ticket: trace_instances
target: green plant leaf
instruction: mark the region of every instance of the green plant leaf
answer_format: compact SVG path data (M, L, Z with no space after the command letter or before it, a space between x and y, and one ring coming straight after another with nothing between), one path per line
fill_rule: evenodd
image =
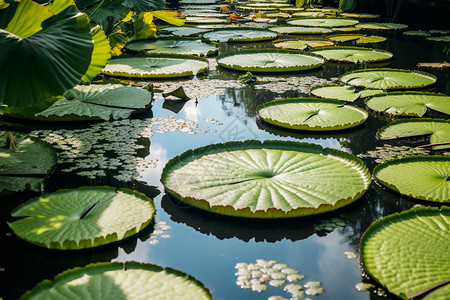
M405 116L423 116L427 111L427 109L438 111L445 114L450 114L450 96L439 94L420 92L392 92L382 95L376 95L366 100L366 105L371 109L380 112L385 112L391 114Z
M446 300L450 294L450 284L447 284L433 291L424 297L423 300Z
M209 211L221 214L253 218L286 218L320 213L336 209L354 201L364 194L371 182L370 174L362 162L354 156L341 151L323 148L317 145L291 142L271 141L246 141L212 145L186 152L168 162L163 171L161 181L172 196L190 205Z
M25 1L20 1L11 19L4 30L15 35L20 38L24 39L33 35L38 32L42 30L41 23L54 15L50 9L33 1L29 0L23 0Z
M384 50L368 48L358 47L352 47L335 46L331 47L322 47L310 50L310 52L320 55L324 57L329 61L346 62L351 63L374 62L378 62L388 60L394 57L392 53Z
M269 30L264 29L250 28L224 28L222 29L217 29L203 34L203 37L214 41L221 42L251 42L271 40L276 38L277 34Z
M318 97L324 98L333 99L349 102L353 102L360 98L360 94L354 86L338 85L332 84L334 85L326 85L316 86L310 89L311 94Z
M208 62L206 59L190 55L150 54L148 55L124 56L111 59L103 71L104 74L115 76L146 78L163 78L176 77L193 76L205 72L208 68Z
M303 18L301 19L295 19L287 21L288 24L293 25L299 26L316 27L328 27L326 28L338 27L353 26L359 23L359 20L340 18Z
M430 41L443 42L448 42L446 43L450 42L450 35L446 35L448 36L434 37L429 37L426 39Z
M434 84L437 78L433 75L425 72L396 69L386 69L381 68L377 69L365 69L349 72L339 76L339 80L346 84L358 86L363 86L367 88L378 89L400 89L423 88Z
M12 216L22 218L9 224L10 228L21 238L31 243L48 248L64 250L96 247L124 239L139 232L151 222L155 213L153 201L142 194L135 191L110 187L83 187L75 189L61 190L34 198L21 205L12 211Z
M228 19L224 18L217 18L199 17L187 16L186 19L185 24L223 24L231 22Z
M171 35L176 36L188 37L191 36L197 36L202 33L209 31L209 29L204 29L196 27L190 26L168 26L170 27L165 27L160 29L159 31L162 32L169 32Z
M402 158L390 160L377 166L374 170L373 174L377 181L391 189L401 194L418 199L436 202L450 202L450 157L446 156L410 156Z
M343 42L355 40L359 39L366 36L363 34L337 34L335 35L331 35L327 37L330 40L338 42Z
M413 31L407 31L403 32L404 35L411 36L422 36L427 37L432 35L429 32L421 30L415 30Z
M143 264L131 261L126 263L114 262L99 263L91 264L81 268L76 268L65 271L57 275L52 281L48 280L43 281L30 291L29 291L20 298L22 300L30 300L47 299L56 296L69 300L78 299L81 295L84 300L121 299L189 299L208 300L212 299L210 292L205 288L203 284L191 276L180 271L169 268L162 268L158 266L150 264Z
M157 32L156 26L153 22L153 12L144 12L139 14L137 18L134 22L133 25L135 34L137 39L157 38L156 37L156 30Z
M257 49L259 50L247 50L219 55L216 59L220 66L240 71L261 72L293 72L318 68L324 64L325 60L320 56L299 51L289 50Z
M446 286L436 289L437 294L441 288L448 291L450 278L450 261L448 257L448 250L450 246L450 207L439 208L429 207L421 207L390 215L374 222L363 235L360 246L362 260L365 270L391 293L405 299L409 299L418 296L447 282Z
M144 51L148 53L157 53L180 54L186 54L202 56L207 56L215 54L218 52L219 48L218 44L207 40L203 40L196 38L188 38L166 37L160 37L157 39L139 40L128 43L125 47L129 50L136 51Z
M111 49L108 38L106 36L101 26L97 25L92 28L91 29L92 38L94 42L94 48L92 54L91 62L89 67L87 71L81 79L81 81L85 82L89 82L99 74L100 74L102 70L106 65L108 61L111 57Z
M378 134L378 137L383 140L388 140L392 139L414 137L419 136L430 135L429 143L434 144L449 143L445 145L438 145L431 147L434 149L445 149L450 148L450 121L448 120L424 118L419 119L404 119L396 120L381 128Z
M116 3L116 5L120 3L120 5L122 5L130 9L134 12L145 12L151 10L159 10L163 9L167 1L163 0L124 0L122 1L112 1Z
M182 26L186 21L186 17L182 16L175 12L176 13L174 13L170 11L159 10L157 11L152 11L151 13L156 17L162 20L167 23L178 26Z
M356 41L356 44L370 44L383 42L387 40L385 37L377 36L366 36L361 38Z
M359 13L347 13L343 12L345 13L341 13L341 16L347 18L365 19L376 19L380 17L378 14Z
M87 16L78 12L75 7L71 6L60 13L46 20L42 24L43 29L27 38L23 38L0 29L0 69L4 71L0 73L0 104L5 104L11 107L20 107L33 105L46 100L54 96L60 95L77 84L88 69L91 60L93 48L94 47ZM25 0L18 5L26 4L29 0Z
M296 39L294 40L289 40L285 39L287 40L277 40L273 41L273 45L277 48L287 49L296 50L305 50L308 46L307 44L302 41Z
M275 27L270 27L269 30L282 34L302 35L317 34L324 34L332 32L330 29L321 27L312 27L292 26L273 26Z
M375 22L371 23L360 23L355 26L363 29L376 30L390 30L401 29L405 29L409 26L405 24L391 23L382 23Z
M278 99L262 104L257 107L257 112L261 119L271 124L290 129L318 131L342 130L357 126L365 122L368 117L367 111L354 106L346 105L340 101L328 99L308 98L290 98L288 99Z
M29 190L42 192L43 188L43 183L45 179L50 173L57 162L55 150L48 144L40 140L21 133L0 131L0 140L2 144L0 148L0 158L2 162L0 166L0 194L7 191L14 192Z

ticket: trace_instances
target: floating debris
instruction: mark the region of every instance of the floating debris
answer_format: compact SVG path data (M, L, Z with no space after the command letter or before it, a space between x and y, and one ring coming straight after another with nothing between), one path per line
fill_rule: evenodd
M338 228L339 229L341 229L345 227L346 225L345 221L343 219L339 218L330 218L332 219L325 220L321 220L319 224L315 225L314 224L314 229L316 232L319 231L324 231L331 232Z
M347 258L350 259L356 259L358 256L358 254L354 252L349 251L345 251L344 253Z
M376 150L372 151L368 151L364 154L358 154L357 156L360 158L370 158L375 159L375 163L382 163L394 158L399 158L414 155L430 155L431 151L424 148L418 148L406 146L393 146L386 144L381 147L376 147Z
M223 125L223 123L217 120L213 119L203 119L205 122L210 123L216 125Z
M317 85L321 85L328 84L332 83L333 81L321 78L314 76L305 76L300 80L295 77L270 77L262 76L258 77L258 81L252 86L256 89L264 89L272 91L272 92L281 94L285 92L294 90L308 94L311 88Z
M356 283L355 288L359 291L366 291L371 290L376 287L373 284L361 282L357 284Z
M309 281L303 286L308 289L305 290L305 294L313 296L321 295L324 291L325 290L321 287L321 283L318 281Z

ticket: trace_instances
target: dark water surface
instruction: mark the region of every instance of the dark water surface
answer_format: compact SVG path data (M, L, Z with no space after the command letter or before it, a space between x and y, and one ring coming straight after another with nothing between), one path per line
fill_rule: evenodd
M378 299L373 292L356 290L355 284L369 279L363 278L359 258L349 260L344 254L345 250L358 253L359 241L364 231L373 221L389 214L411 208L416 202L409 198L397 195L373 183L365 195L351 205L331 213L305 218L272 221L268 220L254 221L212 215L178 203L167 196L159 180L162 169L167 161L187 150L210 144L235 140L257 139L262 140L274 139L307 142L341 150L357 155L386 144L375 137L377 130L389 122L389 118L371 112L367 123L357 128L337 133L323 133L291 132L271 127L257 120L254 110L258 104L278 98L308 95L302 91L294 90L280 94L269 90L260 90L251 85L241 88L229 88L222 94L191 100L178 107L165 104L160 94L156 94L152 112L139 118L149 121L151 117L167 117L196 121L199 127L195 130L212 130L216 132L189 134L182 131L155 133L144 143L149 147L143 156L158 159L155 167L144 171L139 181L122 183L109 179L86 180L74 174L62 174L58 168L48 181L47 192L61 188L112 183L137 189L154 198L157 211L154 224L137 235L115 244L82 251L54 251L31 245L14 236L6 223L13 208L35 194L24 193L1 197L0 248L0 298L15 299L44 279L52 278L61 271L95 262L118 261L135 261L155 264L180 270L195 277L211 290L214 299L266 299L274 294L289 298L289 294L280 287L270 287L267 291L260 293L236 286L235 264L241 262L253 263L258 259L275 260L296 269L306 277L300 284L312 280L320 281L325 291L322 295L311 297L315 299ZM394 58L381 66L392 68L415 69L418 62L443 61L443 45L427 42L423 39L405 37L399 32L372 32L372 34L388 36L388 41L374 46L393 52ZM363 67L351 64L327 64L322 69L301 73L289 74L301 81L302 77L315 76L325 79L332 79L345 72ZM441 70L423 70L437 76L439 81L429 91L450 94L449 72ZM197 78L206 81L213 79L230 80L242 75L219 68ZM225 52L243 48L270 47L271 43L222 45L220 51ZM18 128L23 131L34 129L34 125L20 125L6 119L0 125L4 129ZM371 159L364 159L371 171L376 163ZM364 103L359 99L355 104L364 108ZM155 237L155 231L159 232L162 228L164 232ZM204 119L215 119L216 125ZM437 113L430 116L446 117ZM260 81L266 76L257 76Z

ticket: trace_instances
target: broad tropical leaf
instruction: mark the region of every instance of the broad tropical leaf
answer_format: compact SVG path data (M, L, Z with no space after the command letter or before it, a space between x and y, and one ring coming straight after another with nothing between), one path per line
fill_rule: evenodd
M0 131L0 141L3 145L5 142L8 147L0 147L0 159L2 163L0 170L0 194L7 191L14 192L29 190L39 192L43 192L43 182L50 173L57 162L55 150L48 144L38 139L33 138L27 135L14 132L6 132Z
M193 76L205 72L208 68L208 61L205 59L190 55L150 54L148 55L126 56L111 59L103 71L104 74L115 76L146 78L161 78L176 77Z
M205 288L203 284L191 276L174 269L168 268L162 268L158 266L150 264L142 264L135 262L128 262L124 263L115 262L111 263L101 263L91 264L81 268L70 269L56 276L52 281L46 280L40 283L34 288L22 296L20 300L33 300L46 299L57 296L68 300L79 299L82 294L83 300L139 299L189 299L208 300L212 299L210 292Z
M369 108L379 112L385 112L391 114L405 116L423 116L427 111L427 109L438 111L445 114L450 114L450 96L439 94L420 92L392 92L382 95L376 95L366 100L366 104Z
M438 288L434 293L446 292L448 297L450 274L450 260L448 254L450 247L450 208L445 206L441 208L429 207L421 207L390 215L374 222L363 235L360 246L362 260L365 270L391 293L403 298L412 298L423 294L433 288ZM424 299L445 299L449 297L434 298L430 295ZM443 287L438 286L446 283Z
M404 119L396 120L381 128L378 134L378 137L383 140L402 138L430 135L429 144L445 144L443 145L437 145L433 146L433 149L445 149L450 148L450 120L421 118L419 119Z
M214 41L221 42L250 42L270 40L277 38L277 34L269 30L264 29L250 28L225 28L223 29L217 29L203 34L203 37Z
M156 30L157 32L156 26L153 22L153 12L142 12L144 13L140 13L136 19L133 24L135 35L137 39L141 39L156 38Z
M108 38L106 36L101 26L97 25L92 28L91 29L92 38L94 42L94 48L92 54L91 62L89 67L85 75L80 80L84 82L89 82L99 74L100 74L102 70L106 65L108 61L111 57L111 49Z
M341 130L357 126L365 122L368 117L367 111L354 106L347 105L344 103L336 100L312 98L290 98L288 99L280 99L271 101L258 106L257 112L261 119L271 124L290 129L317 131Z
M321 27L291 26L273 26L275 27L270 27L269 30L282 34L302 35L317 34L324 34L332 32L330 29Z
M112 1L117 5L122 5L130 9L134 12L146 12L150 10L160 10L164 8L166 0L125 0L123 1Z
M374 62L378 62L388 60L394 57L392 53L384 50L368 48L358 47L344 47L342 46L338 47L335 46L331 47L322 47L315 49L310 50L310 52L320 55L331 61L346 62L351 63Z
M385 69L381 68L379 69L365 69L349 72L339 76L339 80L347 84L358 86L363 86L367 88L378 89L409 89L426 87L432 85L436 82L436 77L431 74L423 72L397 69Z
M374 170L373 175L379 182L391 189L401 194L409 196L418 199L436 202L450 202L450 157L446 156L411 156L402 158L390 160L377 166Z
M337 18L305 18L303 19L296 19L287 21L288 24L293 25L299 26L318 27L328 27L326 28L338 27L353 26L359 23L359 21L353 19Z
M371 182L369 171L358 158L342 151L327 149L311 144L275 141L246 141L212 145L186 152L168 162L162 173L161 181L172 196L186 203L199 208L221 214L254 218L286 218L320 213L336 209L354 201L364 194Z
M186 17L182 15L180 15L175 11L156 10L151 12L154 16L162 20L167 23L178 26L182 26L186 21Z
M260 72L293 72L318 68L322 66L325 61L323 57L305 52L289 50L283 50L262 49L258 50L248 50L220 55L216 58L219 65L228 68L241 71Z
M110 187L82 187L75 189L61 190L34 198L21 205L12 211L12 216L22 218L8 224L14 233L23 239L31 243L48 248L61 250L91 248L121 240L137 233L147 226L153 218L155 211L153 201L142 194L135 191Z
M203 40L196 38L188 38L166 37L160 37L157 39L139 40L128 43L125 47L129 50L136 51L144 51L147 53L156 53L179 54L186 54L202 56L207 56L212 55L217 53L219 48L218 44L207 40Z

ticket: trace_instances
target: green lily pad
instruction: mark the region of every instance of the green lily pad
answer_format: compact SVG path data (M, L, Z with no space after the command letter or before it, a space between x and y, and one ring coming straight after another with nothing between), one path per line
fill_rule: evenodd
M413 31L407 31L403 32L404 35L411 36L416 36L427 37L432 35L429 32L421 30L415 30Z
M222 42L251 42L271 40L276 38L277 34L269 30L264 29L252 28L228 28L218 29L205 33L203 37L213 41Z
M439 94L420 92L391 92L383 95L376 95L366 100L366 105L371 109L380 112L385 112L391 114L405 116L423 116L427 111L429 109L450 115L450 96Z
M1 161L0 170L0 193L7 192L16 192L28 190L42 193L44 180L56 164L57 160L55 150L48 144L40 140L21 133L0 131L0 140L2 144L7 141L9 135L14 138L15 144L9 140L9 144L0 148L0 157Z
M260 3L246 3L245 6L253 8L255 10L265 10L265 8L275 8L288 7L292 6L291 4L287 3L266 2L262 2Z
M317 27L312 27L292 26L273 26L275 27L270 27L269 30L282 34L295 34L300 35L319 34L324 34L332 32L331 30L327 28Z
M450 249L450 207L439 208L429 207L421 207L390 215L376 221L369 227L362 237L360 246L363 265L367 272L390 292L400 297L409 299L423 294L433 288L437 288L436 293L440 290L448 291L450 278L450 261L448 255L448 249ZM446 283L442 288L438 286ZM445 299L446 297L437 299Z
M21 297L22 300L30 300L47 299L55 297L68 300L75 299L80 299L80 295L85 300L120 299L196 299L203 300L212 299L210 292L205 288L203 284L191 276L177 270L169 268L162 268L158 266L150 264L142 264L135 262L129 262L123 263L115 262L111 263L101 263L91 264L84 267L71 269L57 275L52 281L46 280L40 283Z
M429 144L438 144L449 143L444 145L439 145L433 146L433 149L445 149L450 148L450 121L441 119L419 118L421 119L404 119L396 120L381 128L377 136L382 140L387 140L401 138L405 138L429 135L430 137Z
M444 156L410 156L397 159L390 160L377 166L374 170L373 175L379 182L391 189L401 194L418 199L436 202L450 202L450 157Z
M383 42L387 40L387 38L379 36L366 36L361 38L356 41L357 44L370 44L379 43Z
M378 14L359 13L341 13L341 16L347 18L365 19L376 19L380 17Z
M223 24L231 22L226 18L221 18L203 17L199 17L187 16L186 19L185 24Z
M340 27L353 26L359 23L359 21L353 19L337 18L304 18L300 19L295 19L287 21L288 24L293 25L299 26L316 27L325 27L329 28L336 27Z
M273 45L277 48L287 49L296 50L304 50L309 46L305 43L297 39L294 40L290 39L283 39L281 40L277 40L273 41Z
M430 293L423 298L423 300L445 300L450 294L450 284L447 284L443 286Z
M270 13L265 13L261 16L264 18L276 18L285 19L290 17L290 15L289 13L281 12L268 12Z
M389 30L400 29L404 29L408 28L408 25L404 24L392 23L382 23L375 22L371 23L360 23L355 26L363 29L380 30Z
M154 54L148 55L124 56L111 59L103 71L104 74L114 76L145 78L158 78L181 77L197 75L206 71L209 65L207 60L196 56L186 55Z
M434 37L429 37L426 39L430 41L443 42L448 42L446 43L450 42L450 35L446 35L448 36Z
M310 92L315 96L323 98L334 99L349 102L353 102L360 98L364 98L375 94L384 93L383 90L372 90L368 89L358 92L355 86L351 86L331 84L326 85L321 85L311 88Z
M14 233L23 239L31 243L48 248L61 250L90 248L118 241L126 238L137 233L147 226L153 218L155 211L153 201L144 195L134 191L109 187L84 187L76 189L61 190L34 198L21 205L12 211L12 216L23 218L8 224Z
M388 60L394 57L392 53L384 50L368 48L358 47L344 47L342 46L338 47L334 46L332 47L322 47L315 49L310 50L310 52L320 55L324 57L329 61L346 62L350 63L373 62L378 62Z
M351 27L335 27L331 28L332 31L337 32L354 32L362 30L360 29L362 28L353 27L349 26Z
M329 39L333 41L339 42L343 42L355 40L359 39L366 36L363 34L337 34L335 35L331 35L327 37Z
M204 29L192 26L168 26L170 27L165 27L159 30L164 33L167 32L174 36L183 36L181 37L197 36L202 33L209 31L208 29Z
M258 106L257 111L262 120L271 124L290 129L319 131L342 130L357 126L365 122L369 116L366 110L353 106L347 105L340 101L328 99L308 98L290 98L288 99L279 99L262 104Z
M149 90L137 87L129 86L106 84L108 85L94 85L78 86L66 92L63 98L59 99L48 108L41 112L35 115L24 116L20 115L11 115L12 117L23 118L31 120L58 122L87 121L124 119L128 118L133 114L144 111L150 107L153 97L153 93Z
M205 56L212 55L217 53L219 47L217 43L212 42L195 38L188 38L166 37L160 37L156 39L139 40L128 43L125 47L129 50L134 51L143 51L147 53L154 53L177 54L188 54L192 55Z
M234 70L256 72L293 72L318 68L322 66L325 61L323 57L305 52L289 50L260 49L256 50L247 50L220 55L216 58L219 65L223 67L229 68Z
M386 69L380 68L378 69L365 69L349 72L339 76L339 80L346 84L358 86L363 86L367 88L380 89L404 89L421 88L433 85L436 81L436 77L431 74L423 72L397 69Z
M357 157L341 151L324 148L312 144L276 141L246 141L212 145L186 152L168 162L163 171L161 181L172 196L190 205L209 211L220 214L253 218L284 218L316 214L336 209L355 201L365 193L371 181L369 171Z

